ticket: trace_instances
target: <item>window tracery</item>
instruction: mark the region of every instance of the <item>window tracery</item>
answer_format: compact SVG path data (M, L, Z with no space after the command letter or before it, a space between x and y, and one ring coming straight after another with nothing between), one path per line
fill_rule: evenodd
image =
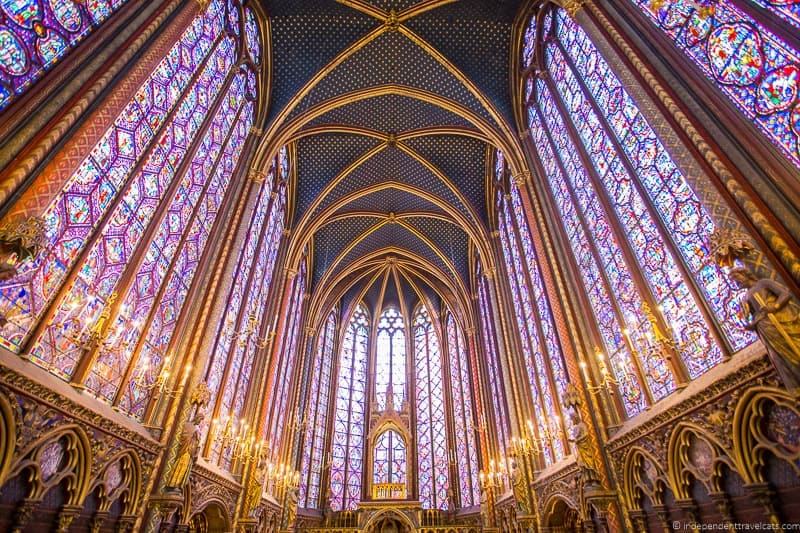
M365 430L367 371L367 363L370 328L369 316L363 305L359 304L356 308L345 331L340 356L337 381L331 458L330 505L334 511L354 509L361 498L361 480L363 468L363 450Z
M0 90L0 111L6 108L11 102L24 93L40 78L74 49L89 35L97 29L127 2L127 0L103 0L88 2L79 2L68 0L7 0L0 3Z
M748 4L757 5L776 21L781 20L793 27L787 27L786 32L795 34L800 25L800 8L796 3L767 0L730 0L725 2L673 0L631 0L652 24L664 33L675 46L721 93L727 97L750 122L798 168L800 168L800 98L798 80L800 76L800 51L753 16Z
M476 428L471 391L477 390L477 386L472 379L467 348L462 330L452 313L448 312L446 322L449 357L451 392L453 407L454 435L455 446L453 453L457 467L461 508L480 504L480 489L478 477L478 451L476 439Z
M753 342L753 334L742 329L736 306L739 292L711 260L706 240L716 227L713 220L634 101L585 32L562 10L546 4L530 23L523 47L523 60L528 67L525 94L531 136L586 290L627 414L631 416L666 395L687 379L694 379L722 361L726 350L738 350ZM536 67L546 70L550 76L535 76ZM670 360L669 349L679 356ZM511 194L519 194L512 183ZM604 365L606 355L598 352Z
M104 134L54 196L44 213L46 240L44 250L35 260L21 266L20 275L0 284L0 308L9 321L0 334L0 342L13 351L26 346L31 360L65 380L71 380L123 412L143 421L153 396L163 392L178 326L188 297L243 154L255 118L256 74L248 65L239 65L236 40L227 23L237 5L215 0L198 15L116 118L109 123ZM80 4L80 9L99 9L108 2Z
M438 509L446 509L453 505L449 500L449 458L446 425L442 355L436 330L425 306L419 305L413 318L414 338L414 357L416 380L416 412L417 426L416 431L419 498L424 508Z
M337 316L335 308L329 313L323 329L318 336L308 395L306 426L301 462L301 481L299 497L299 505L303 507L317 507L320 496L321 475L325 458L325 440L328 428L328 407L329 403L333 361L335 356Z

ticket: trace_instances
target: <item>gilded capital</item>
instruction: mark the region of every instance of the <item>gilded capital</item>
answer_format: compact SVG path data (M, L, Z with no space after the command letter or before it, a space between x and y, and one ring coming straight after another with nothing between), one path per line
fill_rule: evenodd
M562 6L564 10L568 13L570 17L574 18L576 15L584 6L589 0L562 0Z
M257 169L251 169L249 173L249 179L256 183L263 183L266 178L266 174L263 170Z
M529 180L531 175L529 170L525 170L513 176L512 175L512 179L517 186L521 187Z

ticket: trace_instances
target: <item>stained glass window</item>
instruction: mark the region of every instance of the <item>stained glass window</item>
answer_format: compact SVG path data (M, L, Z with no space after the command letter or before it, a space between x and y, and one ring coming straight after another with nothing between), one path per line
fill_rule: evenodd
M254 358L267 344L265 312L274 272L277 253L283 228L286 197L286 191L280 176L276 178L277 158L271 166L266 179L257 193L257 204L249 223L247 235L235 263L234 282L225 297L225 311L217 327L212 353L204 370L205 381L211 393L210 413L200 430L206 441L205 452L209 460L228 467L231 449L224 444L232 442L231 435L237 425L241 428L240 420L249 386Z
M515 203L510 195L506 198L498 193L498 203L500 238L506 269L509 275L513 307L522 347L522 352L536 415L532 421L539 435L548 437L541 440L546 464L563 459L565 453L562 435L559 429L561 425L559 395L563 395L566 381L562 357L546 297L544 293L537 260L524 213L517 194ZM498 178L502 178L504 167L498 163ZM502 162L503 158L498 156L498 161Z
M571 246L604 343L611 369L616 375L626 412L631 415L676 389L676 371L693 380L723 359L723 350L711 331L717 325L734 351L751 343L754 337L741 328L735 303L739 294L710 260L706 240L715 225L667 150L624 87L584 31L564 12L547 10L539 45L525 45L544 54L539 60L551 74L549 79L528 78L526 85L530 132ZM656 348L662 335L673 339L683 368L672 368ZM519 201L512 193L513 208L520 222ZM711 321L701 301L711 310Z
M380 435L377 439L374 451L373 484L402 484L406 483L406 444L402 436L397 432L393 430L387 430Z
M419 496L423 508L446 509L453 504L448 501L449 475L448 468L449 459L446 428L442 358L439 341L433 324L424 305L419 305L413 319L416 386L417 444Z
M490 395L492 403L492 413L497 446L501 456L506 457L506 444L510 438L510 431L508 410L504 388L504 383L498 348L496 331L494 327L494 309L490 297L488 281L483 275L479 264L477 275L478 281L479 311L485 355L485 361ZM483 431L488 431L487 422L484 418L478 422Z
M375 369L375 393L377 410L381 411L387 409L387 399L390 389L393 397L393 409L398 412L406 398L405 386L406 382L406 356L405 333L403 317L395 307L389 307L381 314L377 329L377 343Z
M216 220L238 168L255 116L255 72L236 67L236 41L221 30L229 16L224 2L212 1L163 59L54 198L44 214L47 236L45 251L33 262L23 267L21 275L0 287L0 307L8 309L12 325L3 331L4 343L18 348L36 325L37 336L30 341L29 358L59 376L85 384L86 390L140 420L144 419L158 379L170 376L169 360L174 356L177 328L211 237L219 228ZM245 349L234 379L225 390L230 397L239 391L229 410L238 417L247 388L254 349ZM261 289L270 285L267 276L256 277L252 296L267 298ZM102 3L80 4L87 9L97 9ZM262 257L261 262L266 267L271 261Z
M251 57L255 63L259 63L261 58L261 32L252 9L248 8L246 11L245 25L246 39L248 47Z
M215 0L191 25L153 71L42 213L46 223L46 240L44 249L35 260L21 265L18 276L0 284L0 311L10 322L0 331L0 342L9 349L18 351L76 265L79 258L83 261L80 271L90 275L98 258L98 243L107 243L111 262L119 266L123 254L142 238L143 228L139 221L124 225L130 209L143 206L141 215L151 218L153 214L152 198L163 196L174 170L168 156L180 155L186 148L185 139L173 144L174 135L197 134L196 120L208 111L207 103L195 109L198 98L213 98L220 90L233 61L235 47L232 40L222 36L221 3ZM90 294L76 302L61 300L59 304L66 329L70 327L73 335L76 321L91 324L108 293L103 296ZM63 367L56 366L53 339L44 338L41 352L34 355L34 361L66 377L71 373L75 355L67 352ZM102 239L93 238L93 231L104 223L108 229ZM135 176L131 175L138 161L148 162ZM82 253L91 242L93 255ZM171 112L181 118L167 122ZM125 197L123 202L114 204L120 193ZM199 68L200 75L192 84L193 76ZM112 217L108 209L117 204ZM51 332L63 337L59 331Z
M361 498L361 482L363 467L367 372L367 363L370 328L368 313L360 303L355 310L345 331L339 359L331 459L330 506L334 511L355 509Z
M289 320L285 328L280 351L280 358L271 385L268 398L272 419L269 429L268 434L272 440L272 448L277 450L277 444L281 442L284 426L286 413L289 409L288 403L290 396L289 386L293 381L293 375L298 348L305 299L307 266L304 260L294 280L291 296L291 309L288 316Z
M4 109L17 97L25 92L30 86L64 57L122 6L126 4L127 0L100 0L89 2L66 0L0 0L0 111Z
M800 26L800 8L796 2L771 0L729 0L722 2L676 0L631 0L717 88L724 95L796 166L800 168L800 87L800 52L756 20L748 13L753 8L745 4L755 4L768 11L773 23L779 24L782 19L795 27L786 26L787 32L795 34Z
M327 428L331 375L335 349L336 327L336 310L334 309L328 316L323 329L318 336L315 355L313 361L309 386L307 409L304 421L306 429L302 451L301 468L301 482L298 502L300 506L313 508L319 506L321 476L324 463L324 447Z
M457 467L461 508L480 504L480 490L478 476L478 453L471 391L479 389L473 382L470 370L468 351L461 328L452 313L448 312L446 320L452 402L453 406L453 421L455 446L454 454Z

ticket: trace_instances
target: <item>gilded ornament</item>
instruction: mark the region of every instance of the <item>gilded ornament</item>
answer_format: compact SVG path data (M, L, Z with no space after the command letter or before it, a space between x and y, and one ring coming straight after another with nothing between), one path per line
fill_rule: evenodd
M200 427L205 416L204 410L210 401L211 395L209 390L204 382L200 382L194 389L190 398L190 404L194 414L192 418L185 423L181 437L176 463L166 483L167 490L173 492L179 492L183 490L190 476L192 467L196 461L199 452L201 436Z
M770 279L759 279L746 268L736 268L730 272L731 279L740 287L746 290L742 303L742 308L747 317L746 328L755 331L766 348L770 358L786 388L796 394L800 393L800 302L786 287Z
M594 451L588 428L579 412L583 404L579 390L570 382L566 387L564 403L571 425L567 439L574 444L576 452L576 460L584 488L599 486L598 466L594 455Z
M570 17L574 18L576 16L577 12L581 10L587 2L589 0L563 0L562 5L563 9L568 13Z

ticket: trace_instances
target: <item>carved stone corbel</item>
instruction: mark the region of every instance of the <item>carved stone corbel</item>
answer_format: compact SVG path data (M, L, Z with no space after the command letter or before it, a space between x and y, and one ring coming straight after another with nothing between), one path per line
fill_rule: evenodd
M67 533L74 519L80 515L82 508L80 505L63 505L59 513L58 518L57 533Z
M18 506L14 514L14 524L12 528L12 533L22 533L26 528L35 510L41 502L38 500L32 500L24 499Z

